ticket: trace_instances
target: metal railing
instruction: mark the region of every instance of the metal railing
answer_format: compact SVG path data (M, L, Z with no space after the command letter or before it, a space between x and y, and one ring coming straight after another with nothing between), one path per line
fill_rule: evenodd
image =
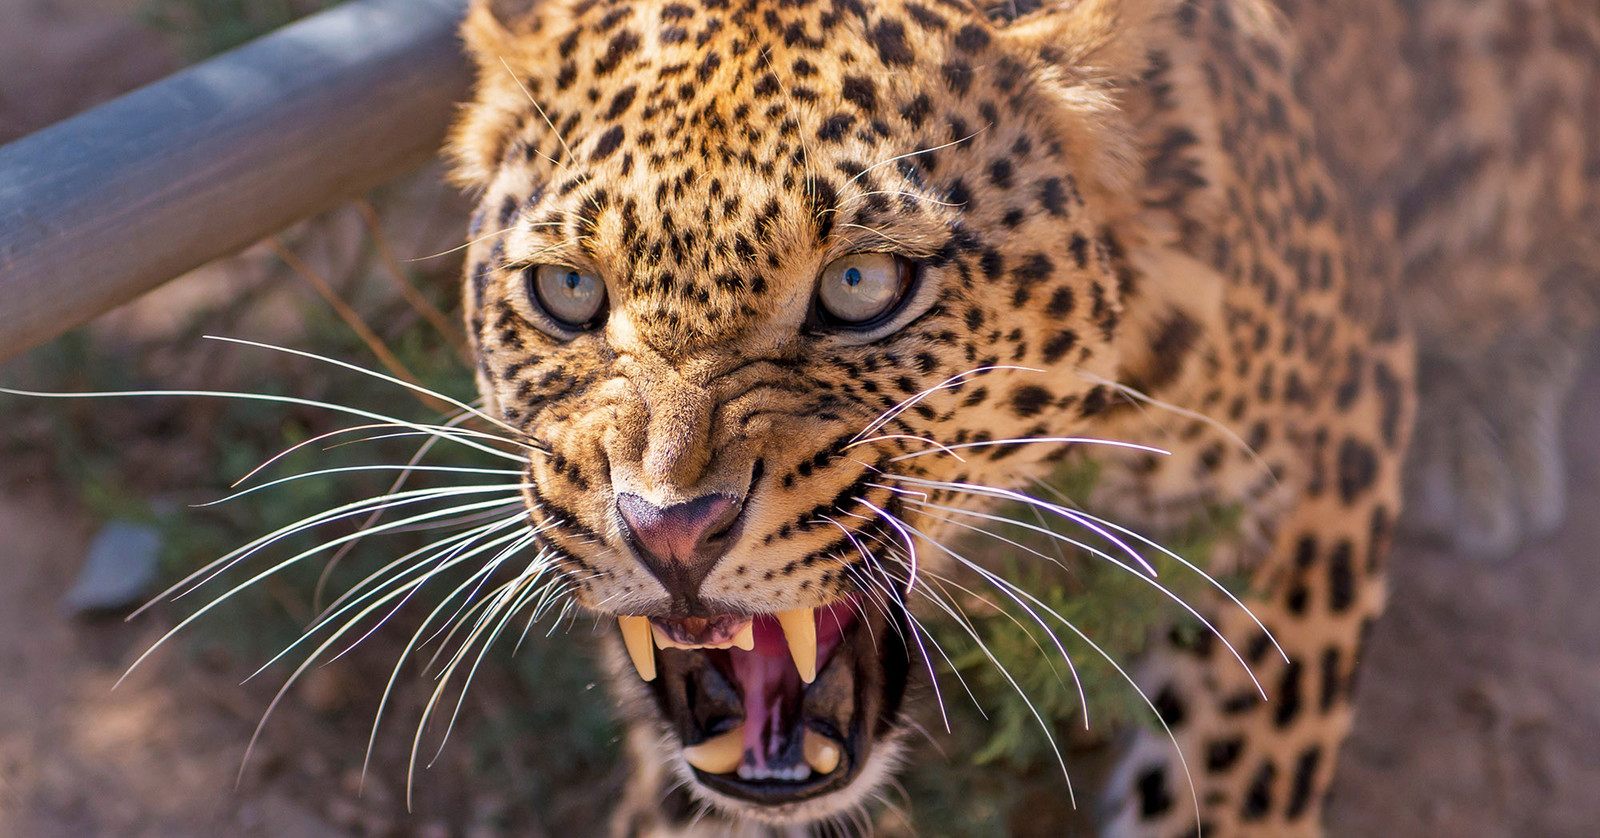
M471 78L455 34L466 0L352 0L0 148L0 360L48 340L199 265L236 251L296 221L421 165L438 150L457 102L466 96Z

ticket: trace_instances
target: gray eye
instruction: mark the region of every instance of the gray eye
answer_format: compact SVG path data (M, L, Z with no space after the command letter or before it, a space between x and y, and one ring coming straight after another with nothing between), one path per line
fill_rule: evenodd
M873 322L892 311L910 284L911 270L908 262L888 253L857 253L837 259L823 269L819 291L819 307L825 318L843 325L861 325Z
M592 326L603 311L606 298L605 287L598 276L571 266L557 265L540 265L528 271L530 289L544 311L563 325L577 329Z

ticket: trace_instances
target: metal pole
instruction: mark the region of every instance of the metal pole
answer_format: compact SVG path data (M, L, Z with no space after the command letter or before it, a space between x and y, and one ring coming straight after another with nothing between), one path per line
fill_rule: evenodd
M353 0L0 148L0 360L51 338L200 265L242 248L291 223L372 188L426 161L439 147L454 109L469 89L470 75L455 34L466 0Z

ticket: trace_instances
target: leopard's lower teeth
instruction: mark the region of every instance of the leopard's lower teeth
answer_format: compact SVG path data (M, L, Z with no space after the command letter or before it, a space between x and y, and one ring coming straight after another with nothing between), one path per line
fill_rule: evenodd
M684 758L694 767L709 774L727 774L741 767L744 751L744 724L742 723L732 730L707 740L698 745L683 748Z
M826 775L831 773L839 766L841 759L841 752L838 745L826 737L809 729L803 731L802 748L806 763L819 774Z
M737 776L743 780L777 780L789 782L800 782L810 779L813 770L804 764L783 768L758 767L747 764L740 764L737 768Z

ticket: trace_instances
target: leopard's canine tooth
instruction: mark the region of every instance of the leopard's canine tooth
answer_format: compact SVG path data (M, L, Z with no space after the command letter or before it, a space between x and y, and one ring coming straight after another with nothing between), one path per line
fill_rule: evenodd
M775 615L781 626L791 654L803 682L809 684L815 680L817 673L817 663L818 651L814 608L807 607L779 612Z
M694 767L709 774L725 774L733 772L742 762L745 748L744 741L744 723L741 722L737 727L727 732L707 740L698 745L683 748L684 758Z
M738 648L745 651L752 651L754 647L754 630L753 632L754 620L746 621L744 626L735 636L732 642L734 647Z
M627 651L640 677L646 682L653 681L656 676L656 667L651 634L651 626L649 618L640 616L618 616L619 624Z
M841 752L839 746L827 737L806 728L803 733L802 740L803 755L807 764L820 775L830 774L837 768L841 760Z

